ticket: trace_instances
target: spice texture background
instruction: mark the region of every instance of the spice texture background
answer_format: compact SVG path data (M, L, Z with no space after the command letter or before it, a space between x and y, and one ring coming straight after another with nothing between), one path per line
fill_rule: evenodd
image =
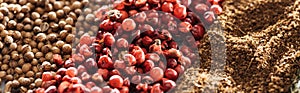
M299 92L300 86L300 72L299 68L300 60L300 0L182 0L65 0L61 1L55 0L0 0L0 53L0 81L3 82L1 92L8 93L81 93L168 93L231 92ZM180 40L176 40L181 34L187 36ZM215 52L215 47L219 47L223 51ZM165 12L147 11L151 9L158 10ZM195 15L200 15L200 18Z
M300 4L299 0L225 0L222 4L223 8L223 12L219 15L219 19L224 29L227 47L227 57L225 69L225 73L222 78L221 83L216 91L221 92L265 92L299 92L299 84L297 83L299 79L300 47L300 21L299 16ZM207 91L208 85L211 79L210 75L206 69L210 69L211 58L206 56L207 54L211 54L210 46L208 38L206 35L200 46L200 50L201 62L207 62L201 65L201 69L192 69L199 71L197 85L192 92L201 91Z

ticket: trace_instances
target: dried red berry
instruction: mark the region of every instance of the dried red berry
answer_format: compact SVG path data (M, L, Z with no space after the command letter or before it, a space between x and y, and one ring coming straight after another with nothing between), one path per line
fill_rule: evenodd
M167 60L167 66L171 68L175 68L176 67L178 63L176 59L172 58L171 58Z
M127 86L123 86L120 90L120 93L129 93L129 88Z
M96 86L91 88L91 92L89 93L103 93L102 89Z
M115 28L114 27L115 22L113 22L109 19L107 19L103 21L100 23L100 29L106 31L111 31Z
M70 85L70 83L66 81L64 81L61 83L60 84L58 88L58 92L60 93L63 93Z
M110 77L109 81L109 85L115 88L122 88L124 82L123 81L122 77L121 77L118 75L114 75Z
M179 66L178 64L175 68L176 72L180 75L181 74L183 74L184 70L184 66L183 66L179 64Z
M85 34L81 36L79 41L80 45L84 45L84 44L88 45L92 44L93 41L92 40L89 34L85 33L87 34Z
M142 64L145 60L145 56L144 52L140 47L138 50L134 50L132 51L132 55L135 57L137 64Z
M53 57L53 62L54 62L59 65L63 65L64 63L62 59L61 55L57 54L54 54Z
M167 80L163 82L163 90L165 91L169 91L171 89L175 88L176 84L173 80Z
M124 61L118 60L117 59L114 63L114 68L123 69L125 69L126 65Z
M114 36L110 33L104 33L103 35L104 39L103 37L104 41L104 44L107 46L112 46L115 42L115 40Z
M52 73L48 72L44 72L42 75L42 80L45 81L49 81L53 79L53 77Z
M212 5L210 8L210 10L219 15L220 14L222 13L222 8L218 5Z
M154 65L155 66L153 61L150 60L146 60L143 65L144 72L149 72L153 67L154 69Z
M91 82L88 82L84 85L88 88L92 90L91 91L93 90L90 88L97 87L95 83L90 81Z
M147 17L146 13L144 12L139 12L141 13L137 13L133 18L135 19L133 20L139 23L144 23L144 22Z
M178 73L173 69L169 68L164 72L166 73L164 73L166 78L170 79L175 81L178 77Z
M91 77L87 72L84 72L80 75L81 79L81 80L85 81L83 82L89 81Z
M150 76L152 77L154 81L158 81L162 79L164 74L163 70L162 69L158 67L154 67L150 72Z
M93 54L91 49L90 48L90 47L85 44L81 46L79 51L80 53L81 54L85 57L89 57Z
M147 0L136 0L135 2L135 6L138 7L144 6L146 4Z
M127 40L123 38L121 38L117 40L116 45L118 48L127 48L128 46L129 45Z
M154 85L153 86L150 92L151 93L163 93L163 92L160 87L162 86L160 84L156 84Z
M178 18L178 19L182 19L186 18L187 14L187 12L186 7L182 5L177 5L179 6L175 6L174 11L174 16Z
M104 55L100 57L98 62L98 66L104 69L109 69L113 68L113 63L111 59L111 58L106 55Z
M204 15L205 21L208 25L212 24L215 19L216 19L214 13L211 11L207 11L209 12L205 12Z
M195 25L191 31L195 39L199 39L202 38L205 32L205 30L203 26L201 25Z
M131 31L135 29L136 28L136 24L134 20L129 18L125 19L122 23L122 26L123 30L127 31Z
M153 41L150 37L146 36L142 38L142 44L145 46L149 46Z
M151 60L155 62L158 62L160 60L160 56L158 54L154 53L147 53L145 56L146 61L147 60Z
M168 2L164 2L161 8L163 10L161 11L168 12L170 13L171 11L172 13L174 8L172 3Z
M181 22L179 25L179 30L184 33L190 32L191 28L192 30L192 25L190 23L186 22Z
M123 70L129 75L134 75L136 73L135 66L129 66L131 67L127 67Z
M107 80L109 77L108 78L109 71L106 69L98 69L97 73L98 72L101 76L102 74L103 79Z
M131 82L135 84L139 84L141 81L142 77L139 75L135 75L131 78Z
M123 57L124 61L130 65L132 66L136 64L137 62L135 57L131 54L125 54Z
M75 77L78 73L77 69L74 67L69 67L66 72L66 76L67 75L71 77Z

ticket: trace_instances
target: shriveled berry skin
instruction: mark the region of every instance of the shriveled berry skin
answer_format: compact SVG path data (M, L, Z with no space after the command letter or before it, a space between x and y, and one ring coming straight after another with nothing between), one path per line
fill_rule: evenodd
M101 68L105 69L109 69L113 68L113 63L111 58L106 55L104 55L100 57L98 61L98 66Z

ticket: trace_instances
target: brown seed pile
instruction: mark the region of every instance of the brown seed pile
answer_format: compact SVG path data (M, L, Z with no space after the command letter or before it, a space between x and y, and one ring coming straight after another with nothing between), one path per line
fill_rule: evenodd
M88 0L76 1L73 0L69 1L43 0L0 0L0 69L0 80L6 84L5 87L4 92L19 93L17 92L26 93L31 93L37 88L43 86L41 76L44 71L56 71L60 67L53 63L52 56L55 54L60 54L64 60L69 58L72 52L72 48L71 45L73 41L74 37L74 32L76 31L75 24L77 20L79 15L83 12L81 8L88 2Z

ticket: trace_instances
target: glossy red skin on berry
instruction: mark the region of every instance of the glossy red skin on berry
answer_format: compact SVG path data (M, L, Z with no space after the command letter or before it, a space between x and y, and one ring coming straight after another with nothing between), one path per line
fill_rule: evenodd
M115 39L113 35L110 33L106 33L103 35L104 43L106 46L111 46L115 43Z
M53 77L52 73L48 72L44 72L42 75L42 80L45 81L49 81L53 79Z
M168 12L170 13L171 11L172 13L174 8L172 3L168 2L164 2L161 8L163 10L161 11Z
M54 54L53 57L53 62L54 62L59 65L63 65L64 64L64 60L63 62L61 55L57 54Z
M122 88L124 82L123 81L122 77L121 77L118 75L114 75L110 77L109 81L109 85L115 88Z
M113 63L111 59L111 58L106 55L104 55L100 57L98 61L98 66L101 68L105 69L109 69L113 68Z
M164 74L166 78L173 80L176 80L178 78L178 74L174 69L168 68L165 72Z
M179 6L175 6L174 11L174 16L178 18L178 19L182 19L186 18L187 14L186 9L186 7L182 5L177 5Z
M67 75L71 77L75 77L78 73L77 69L75 67L71 67L67 69L66 74Z

